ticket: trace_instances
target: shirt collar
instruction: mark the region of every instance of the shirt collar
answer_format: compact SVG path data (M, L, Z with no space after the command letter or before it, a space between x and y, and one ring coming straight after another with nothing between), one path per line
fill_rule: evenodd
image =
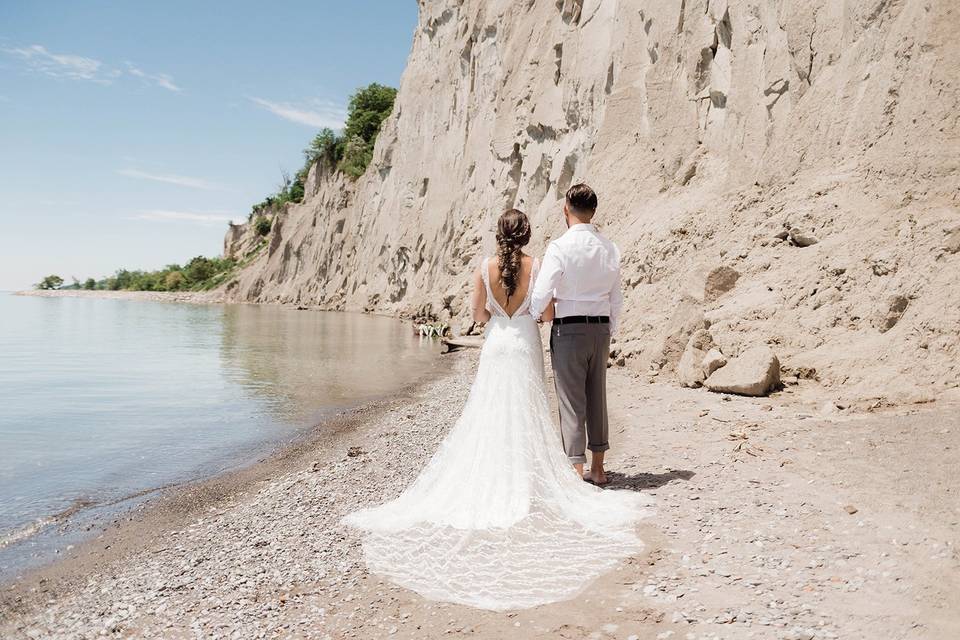
M579 223L572 226L567 229L566 233L578 232L583 231L595 231L596 229L595 225L591 223Z

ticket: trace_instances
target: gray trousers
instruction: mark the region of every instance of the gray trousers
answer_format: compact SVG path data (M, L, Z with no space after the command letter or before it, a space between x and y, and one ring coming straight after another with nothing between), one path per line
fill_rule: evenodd
M589 448L594 453L609 450L606 387L606 369L609 356L610 333L609 324L583 324L552 325L550 343L552 365L558 399L562 442L566 453L572 464L586 463L585 449Z

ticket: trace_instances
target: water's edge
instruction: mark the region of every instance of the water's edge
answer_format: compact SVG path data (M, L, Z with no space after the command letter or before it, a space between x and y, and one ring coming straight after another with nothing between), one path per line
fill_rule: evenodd
M437 367L429 380L424 377L383 398L369 401L352 408L339 411L288 441L277 445L257 459L243 465L210 476L155 489L142 499L56 556L13 576L0 577L0 608L11 612L21 611L44 602L53 595L67 592L77 584L86 581L90 574L120 562L130 555L143 550L170 531L182 529L191 521L231 498L255 490L258 485L310 464L319 457L330 454L355 430L391 410L412 404L423 388L453 374L453 358L439 357Z
M34 297L64 297L131 300L207 304L221 304L227 302L220 291L214 290L201 292L197 291L162 292L153 291L103 290L81 290L77 289L57 290L41 290L31 289L10 292L10 295ZM278 306L284 306L278 302Z
M255 484L282 473L308 458L388 408L409 402L427 384L450 374L452 361L437 354L434 368L386 395L351 404L329 407L286 439L272 442L261 449L238 458L228 467L219 471L144 490L102 502L82 500L61 512L30 525L22 537L51 536L55 553L32 562L21 569L0 575L0 590L7 593L0 598L0 606L14 592L18 608L22 603L26 585L47 585L42 589L45 593L55 581L59 592L72 579L82 579L92 568L114 562L146 545L151 537L181 526L213 503L250 488ZM306 307L281 303L231 303L210 292L44 291L29 290L6 293L26 296L96 298L138 301L217 305L236 304L293 308L310 311L331 311L320 307ZM361 312L366 316L401 318L395 315ZM19 544L19 539L6 542L3 546Z

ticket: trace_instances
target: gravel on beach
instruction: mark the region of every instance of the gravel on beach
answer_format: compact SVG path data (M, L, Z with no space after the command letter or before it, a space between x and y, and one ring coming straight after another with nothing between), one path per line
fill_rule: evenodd
M770 398L740 398L644 382L622 369L610 369L611 490L640 490L655 496L659 513L640 527L647 549L600 579L575 600L518 612L498 613L428 601L370 575L363 566L357 535L338 524L344 513L395 497L417 474L461 410L473 376L476 350L445 356L453 359L451 369L412 395L359 414L356 423L269 474L198 506L168 527L129 523L139 541L126 553L93 570L66 575L62 582L40 574L3 590L0 638L431 638L435 637L512 638L678 639L761 638L792 640L819 638L955 638L960 627L957 486L954 470L960 462L960 426L951 407L906 408L896 413L834 415L787 391ZM81 547L78 553L96 554L102 539Z

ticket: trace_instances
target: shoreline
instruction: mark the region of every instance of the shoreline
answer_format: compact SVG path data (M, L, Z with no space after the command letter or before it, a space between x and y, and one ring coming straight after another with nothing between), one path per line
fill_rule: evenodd
M292 432L227 459L223 468L210 470L199 469L194 473L167 483L136 490L130 494L102 499L79 498L63 509L51 512L10 531L0 542L0 548L12 554L0 576L0 593L28 579L42 580L45 573L60 574L59 565L65 565L79 553L84 553L93 541L123 525L154 519L153 510L172 510L180 503L178 496L183 493L205 493L212 487L240 486L246 483L245 476L257 476L256 467L275 468L297 450L322 447L322 440L329 432L354 428L372 410L409 397L429 382L430 371L424 371L387 394L334 405L305 417ZM208 292L172 292L55 290L4 291L10 296L59 297L109 299L184 304L231 304ZM447 360L439 359L440 351L434 351L433 371L450 369ZM212 491L213 496L224 494L225 489ZM303 310L326 311L317 307Z
M169 302L200 304L222 304L227 302L219 290L204 291L170 291L160 292L156 291L102 290L76 290L72 289L64 290L34 290L26 290L12 291L9 295L29 297L58 298L62 297L145 301L160 302Z
M291 470L316 466L318 457L328 456L355 431L386 413L411 402L436 380L424 376L381 398L370 400L353 407L337 409L319 422L303 429L302 433L288 440L276 443L272 447L231 469L209 476L151 489L138 494L156 494L138 503L115 513L110 522L96 525L97 533L69 546L66 552L0 581L0 630L9 614L22 615L76 588L92 574L107 573L130 556L141 552L165 532L181 527L215 506L254 490L258 484L268 483ZM450 358L437 354L441 379L449 378L454 367Z
M4 292L13 296L48 298L76 298L188 304L209 305L233 305L272 306L300 311L342 313L349 314L353 313L377 317L392 318L402 322L408 322L411 318L402 314L383 311L370 311L363 309L330 308L316 305L307 305L276 301L227 300L221 291L216 289L209 291L182 291L172 292L117 290L25 290Z
M868 392L856 391L850 394L845 393L845 384L831 385L795 379L789 385L791 391L798 392L803 398L833 404L841 415L856 415L875 412L879 414L888 410L904 409L936 403L951 403L960 402L960 386L949 386L933 389L922 389L916 393L900 394L892 383L890 387L872 389ZM28 297L105 299L187 304L273 306L301 311L351 313L391 318L408 323L410 316L396 312L368 310L361 308L331 308L277 301L247 301L226 299L221 290L166 292L118 290L31 290L6 292L10 295ZM642 373L637 364L627 363L625 368L638 376ZM680 383L668 377L666 383L676 385ZM660 374L647 371L645 375L655 377ZM630 338L623 341L629 346Z

